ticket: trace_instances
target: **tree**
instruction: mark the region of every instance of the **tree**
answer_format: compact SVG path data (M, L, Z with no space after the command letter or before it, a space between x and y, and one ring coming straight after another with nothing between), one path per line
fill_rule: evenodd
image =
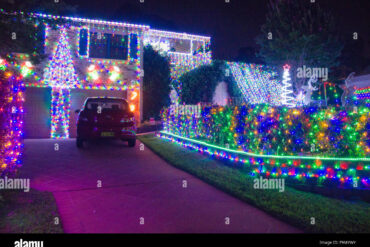
M213 95L218 82L220 82L223 78L223 69L224 63L216 60L211 64L203 65L196 68L186 73L179 78L179 80L182 85L182 93L181 97L183 102L187 104L196 104L200 102L212 102Z
M143 119L147 121L150 117L154 117L155 119L159 119L161 109L169 104L170 82L170 68L169 61L167 57L162 56L149 45L144 47L143 62L144 71L143 86Z
M227 68L225 61L217 60L213 60L212 64L203 65L188 72L182 75L179 79L179 81L182 85L182 93L181 97L183 102L187 104L196 104L200 102L212 102L213 96L218 83L224 81L227 85L227 90L230 97L241 98L242 94L235 81L231 73L227 74L225 73Z
M43 25L35 25L37 22L29 14L32 12L36 13L39 12L57 15L71 14L75 13L77 7L69 5L61 1L58 2L45 0L30 0L26 1L16 0L0 0L0 30L2 31L2 35L0 35L0 56L4 58L9 54L15 52L22 53L26 53L30 55L30 59L33 64L36 64L45 58L43 52L43 44L42 40L44 35ZM64 23L64 20L50 20L49 22L54 29L55 25Z
M260 51L258 55L268 64L281 68L286 63L290 64L293 72L301 66L326 68L330 69L338 65L338 57L340 56L343 46L338 37L335 23L333 15L320 7L318 3L313 4L308 1L284 0L269 0L266 22L261 28L262 34L258 36L256 40L260 47ZM292 73L292 80L297 91L299 91L307 78L297 78L296 73Z
M350 37L345 39L344 47L342 51L341 56L339 59L341 65L335 69L335 73L336 77L342 81L352 72L356 72L356 74L363 73L366 66L370 64L370 59L366 57L365 49L364 45L366 41L364 41L363 36L359 36L357 40Z

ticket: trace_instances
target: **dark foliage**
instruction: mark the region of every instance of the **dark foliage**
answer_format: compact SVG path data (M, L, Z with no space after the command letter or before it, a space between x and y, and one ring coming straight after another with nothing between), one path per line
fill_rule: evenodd
M152 117L156 119L160 118L159 114L160 114L161 109L169 104L170 82L170 68L169 61L167 57L162 56L157 52L150 46L146 46L144 49L144 66L143 91L143 120L147 120Z

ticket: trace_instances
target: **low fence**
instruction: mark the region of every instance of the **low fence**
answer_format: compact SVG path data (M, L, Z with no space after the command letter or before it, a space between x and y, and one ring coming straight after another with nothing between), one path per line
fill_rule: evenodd
M254 172L268 176L293 176L300 179L313 178L319 183L329 183L323 180L330 180L340 184L355 187L367 188L369 183L370 157L370 110L366 107L361 107L356 110L349 112L341 108L328 108L322 109L317 107L295 108L271 107L267 105L226 106L228 107L210 106L202 107L200 116L185 114L175 114L168 109L163 110L162 114L164 129L162 136L177 142L184 143L189 147L195 145L204 152L246 164L254 166Z

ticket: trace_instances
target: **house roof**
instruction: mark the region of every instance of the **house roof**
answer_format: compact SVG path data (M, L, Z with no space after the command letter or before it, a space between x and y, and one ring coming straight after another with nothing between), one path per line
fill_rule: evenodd
M94 19L74 17L53 15L41 13L29 13L30 16L35 18L54 19L61 19L75 22L93 24L102 25L106 25L118 27L122 27L135 28L141 29L146 32L147 35L162 37L174 38L181 39L188 39L202 41L206 42L210 41L211 37L207 36L197 35L185 33L160 30L155 29L151 29L150 25L135 24L124 22L111 21ZM7 12L1 8L1 13L11 15L24 14L24 12Z
M75 17L59 16L47 14L39 13L30 13L31 16L34 17L52 19L61 19L78 22L96 24L107 25L121 27L125 27L138 28L146 30L150 30L150 26L147 25L135 24L124 22L109 21L103 20L91 19Z
M148 34L150 35L162 37L166 37L184 39L188 39L206 41L206 42L212 39L208 36L204 36L191 34L176 32L166 31L154 29L150 29Z

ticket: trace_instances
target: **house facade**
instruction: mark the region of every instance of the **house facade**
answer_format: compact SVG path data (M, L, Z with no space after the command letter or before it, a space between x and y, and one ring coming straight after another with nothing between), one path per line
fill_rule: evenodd
M25 97L25 108L24 131L26 138L72 138L76 136L76 127L77 115L74 110L80 109L87 97L100 97L109 96L126 98L138 122L142 118L142 80L144 75L143 64L143 46L150 44L158 51L164 55L169 56L171 65L171 77L175 81L184 73L198 66L211 62L210 39L209 37L151 29L149 26L126 23L40 14L33 13L32 17L37 21L37 25L44 25L44 35L43 39L45 59L39 64L35 66L29 63L25 68L32 72L24 80L26 88ZM61 20L63 24L49 25L50 21ZM179 85L177 90L181 91L181 85ZM28 62L25 55L22 59Z

